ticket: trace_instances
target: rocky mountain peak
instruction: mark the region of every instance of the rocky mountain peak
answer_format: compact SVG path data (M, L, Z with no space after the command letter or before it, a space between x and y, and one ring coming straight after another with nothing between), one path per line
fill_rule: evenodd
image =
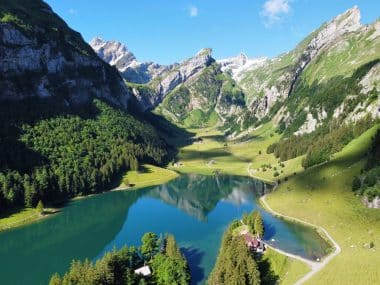
M186 60L183 64L191 63L195 63L197 65L208 65L215 60L212 57L212 49L210 48L203 48L192 58L187 61Z
M249 58L245 53L241 52L238 56L219 60L217 61L220 65L223 72L227 72L231 74L231 75L235 80L239 81L246 71L251 70L260 66L265 62L266 62L267 58L263 57L257 58Z
M242 64L245 64L247 62L248 58L248 56L243 52L241 52L239 56L238 57L238 58Z
M150 62L139 62L136 58L134 54L128 49L126 45L116 41L106 41L98 37L93 39L90 43L90 45L98 55L101 58L106 62L116 67L122 75L124 79L130 82L142 84L147 83L158 76L160 76L172 68L172 66L166 66L157 64Z
M212 53L212 49L210 48L202 48L196 55L196 57L211 57Z
M329 22L320 28L315 38L311 41L310 46L315 49L318 49L337 38L349 32L354 32L359 30L362 26L360 22L361 16L360 10L356 5L354 7L339 15Z
M361 13L358 7L354 5L354 7L339 15L333 19L331 23L335 23L338 29L342 29L346 31L354 31L361 27L361 22L360 24L361 17Z
M99 56L105 61L112 65L116 66L119 70L123 71L125 69L131 64L137 60L133 53L128 50L127 46L119 42L115 41L105 41L99 37L95 37L90 43L90 45Z

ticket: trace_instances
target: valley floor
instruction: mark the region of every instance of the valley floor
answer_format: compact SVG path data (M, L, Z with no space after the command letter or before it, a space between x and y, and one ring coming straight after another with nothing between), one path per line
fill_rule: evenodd
M309 279L304 282L310 284L380 284L380 255L378 247L380 246L380 211L375 209L368 209L361 203L360 198L354 195L351 190L352 178L359 173L365 162L363 158L378 127L374 127L348 145L329 162L303 171L301 166L302 156L286 162L283 168L272 154L266 154L267 146L279 139L279 135L273 132L270 123L251 133L249 141L239 142L226 141L218 132L209 129L203 130L193 130L201 140L189 146L182 148L179 154L177 167L170 167L182 173L194 173L211 174L217 171L222 173L238 175L247 175L247 171L253 177L270 182L282 181L276 191L267 196L266 200L272 209L286 216L290 216L326 229L341 248L341 252ZM301 276L307 273L308 269L302 268L305 264L289 267L290 271L280 273L281 284L291 284L295 282L294 275ZM283 182L283 177L288 177L288 182ZM268 165L263 172L263 164ZM281 175L274 177L276 171ZM287 276L292 276L291 282ZM375 246L370 248L372 242Z
M352 178L359 173L365 162L363 158L378 127L374 127L348 145L329 162L303 171L301 166L302 156L286 162L281 166L273 154L267 154L266 150L268 146L279 139L279 135L274 132L270 122L251 133L248 140L236 141L228 141L218 132L212 129L192 130L199 139L195 142L180 149L176 162L169 165L168 170L149 165L143 165L144 173L129 171L124 178L136 188L158 185L176 177L177 173L196 173L212 175L216 171L221 173L254 177L269 182L282 181L274 192L266 196L266 201L273 210L285 216L289 216L324 228L339 245L342 251L317 273L306 280L306 284L380 284L380 255L379 251L380 241L380 210L365 208L359 199L351 191ZM293 284L309 273L311 269L304 263L270 250L265 257L271 260L272 270L279 278L281 284ZM0 230L39 219L34 209L25 209L0 220ZM275 172L279 172L279 176L274 177ZM288 181L284 182L284 177L288 177ZM370 248L372 242L375 246Z

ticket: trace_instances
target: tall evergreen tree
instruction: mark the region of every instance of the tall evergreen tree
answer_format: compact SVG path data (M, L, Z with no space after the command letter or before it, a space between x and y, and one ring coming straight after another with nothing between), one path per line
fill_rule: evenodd
M158 248L159 250L158 238L156 234L152 232L149 232L144 234L141 240L142 242L141 249L141 253L143 254L146 259L151 259L156 252L157 254Z
M264 236L264 225L262 217L260 213L261 212L257 212L257 214L255 218L254 227L256 235L261 238Z

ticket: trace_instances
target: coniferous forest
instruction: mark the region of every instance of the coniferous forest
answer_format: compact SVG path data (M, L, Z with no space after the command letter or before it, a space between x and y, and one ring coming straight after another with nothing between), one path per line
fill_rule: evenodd
M305 134L301 136L293 135L285 138L269 146L266 153L275 153L273 154L283 162L301 155L306 155L302 162L302 165L305 169L310 167L330 160L331 156L335 153L339 151L353 139L359 136L375 124L374 120L368 115L354 124L342 124L342 122L338 120L334 120L325 126L320 127L314 132L309 134Z
M122 170L131 169L137 169L140 162L152 162L160 165L167 155L165 146L154 129L148 123L139 121L130 115L99 100L94 100L87 104L70 109L65 107L54 99L39 100L31 99L15 104L9 102L1 104L0 117L0 150L2 154L0 158L0 211L16 207L35 207L40 199L45 203L64 200L79 195L84 195L101 191L112 182L113 178Z
M58 274L54 274L50 280L50 285L77 284L101 284L106 285L131 284L149 284L164 285L171 284L184 285L189 284L190 276L187 261L178 248L175 238L171 235L167 235L161 241L155 233L147 232L142 238L142 243L141 247L128 247L126 246L119 250L114 250L105 254L105 255L94 263L87 260L83 262L79 261L73 261L69 270L62 277ZM148 266L152 272L150 276L143 276L134 273L134 269L144 266Z
M260 273L256 262L252 254L249 250L241 236L234 236L233 233L236 223L232 223L226 231L224 235L215 266L208 279L208 285L229 284L247 284L256 285L260 284Z

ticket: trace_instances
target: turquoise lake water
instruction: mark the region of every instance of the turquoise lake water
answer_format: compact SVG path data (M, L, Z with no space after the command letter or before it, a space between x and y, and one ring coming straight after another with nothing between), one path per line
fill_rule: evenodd
M314 260L325 255L329 245L312 229L298 224L289 223L266 212L258 206L257 197L270 190L266 185L259 181L244 177L232 176L221 176L183 175L169 183L155 187L150 187L136 191L126 191L110 192L70 202L60 213L33 224L0 233L0 268L1 284L47 284L50 276L55 272L63 273L67 270L72 259L87 259L96 260L107 251L127 245L139 245L141 236L146 232L152 231L158 234L170 233L174 235L190 264L193 284L204 284L214 264L224 230L233 219L239 219L243 213L258 209L262 212L266 230L265 239L283 250Z

